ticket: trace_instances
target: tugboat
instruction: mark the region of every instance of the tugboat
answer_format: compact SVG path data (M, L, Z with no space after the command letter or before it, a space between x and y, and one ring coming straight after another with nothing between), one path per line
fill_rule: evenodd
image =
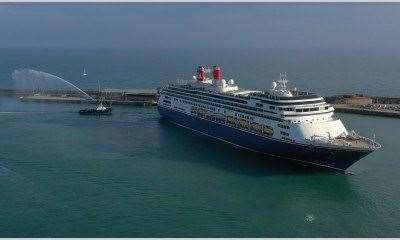
M111 106L104 106L102 102L101 101L97 107L97 108L84 109L79 111L79 114L82 115L110 115L112 114L112 110Z
M101 90L99 80L98 82L98 95L100 99L99 103L96 108L83 109L79 111L79 114L82 115L111 115L112 113L111 101L110 104L108 106L104 106L103 101L104 103L104 97L101 96Z

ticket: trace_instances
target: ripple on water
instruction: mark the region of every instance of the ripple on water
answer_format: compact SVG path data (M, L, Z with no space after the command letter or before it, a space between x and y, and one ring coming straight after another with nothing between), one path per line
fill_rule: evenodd
M312 214L306 214L305 219L306 222L311 223L315 221L316 217Z

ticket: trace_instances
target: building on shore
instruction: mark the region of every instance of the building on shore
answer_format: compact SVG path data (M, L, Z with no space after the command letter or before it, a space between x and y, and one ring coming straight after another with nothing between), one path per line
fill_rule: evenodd
M342 101L344 101L341 103L348 105L358 106L363 105L369 105L373 104L373 98L372 98L368 96L360 95L357 94L353 95L343 95Z

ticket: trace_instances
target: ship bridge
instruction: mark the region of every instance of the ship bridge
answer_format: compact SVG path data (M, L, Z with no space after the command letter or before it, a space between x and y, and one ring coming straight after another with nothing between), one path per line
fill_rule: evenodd
M234 91L233 90L232 95L237 96L246 96L246 97L251 95L252 94L262 93L262 91L248 90L237 90L239 91Z

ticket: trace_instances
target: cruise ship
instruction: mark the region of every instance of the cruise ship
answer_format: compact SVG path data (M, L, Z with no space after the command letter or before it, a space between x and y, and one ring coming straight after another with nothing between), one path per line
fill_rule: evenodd
M240 89L232 79L226 80L222 78L221 68L217 65L210 69L203 66L199 66L193 79L184 84L172 84L158 89L158 109L161 116L178 125L237 146L260 153L327 168L344 171L357 161L380 147L380 144L373 139L361 136L354 131L348 131L340 119L335 116L333 107L324 101L323 97L313 93L289 88L286 73L280 74L279 79L272 82L270 89L262 91ZM212 78L207 77L207 74L212 74Z

